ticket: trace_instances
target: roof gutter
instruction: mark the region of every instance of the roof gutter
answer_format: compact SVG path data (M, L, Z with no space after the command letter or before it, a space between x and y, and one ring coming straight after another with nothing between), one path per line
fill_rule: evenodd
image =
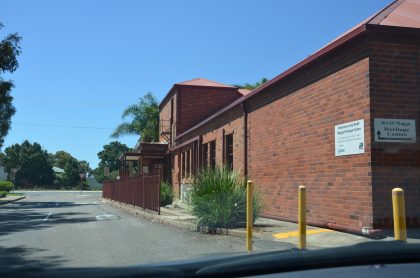
M243 111L243 137L244 142L243 147L244 147L243 152L244 156L243 158L244 166L243 164L244 169L243 170L245 178L248 174L248 115L247 110L245 106L245 102L241 102L241 107Z
M200 136L195 136L197 137L194 137L182 143L177 145L172 148L169 149L169 152L171 152L175 151L192 143L199 140Z
M362 24L350 32L339 38L318 51L282 73L276 77L258 87L246 95L231 103L231 104L220 110L206 119L184 132L178 135L175 139L175 141L186 135L192 131L200 127L234 107L238 105L264 90L267 89L290 75L330 52L334 50L345 43L350 41L356 38L366 30L366 24Z

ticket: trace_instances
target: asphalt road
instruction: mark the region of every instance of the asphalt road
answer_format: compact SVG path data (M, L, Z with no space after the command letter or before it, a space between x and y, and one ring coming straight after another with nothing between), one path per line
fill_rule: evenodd
M4 266L13 268L22 266L49 267L53 268L84 267L112 267L205 257L231 253L244 252L244 239L230 236L202 234L144 220L112 207L102 202L100 192L25 192L27 198L16 202L0 206L0 261ZM289 248L288 244L269 241L255 241L254 246L254 251L271 250L283 250Z

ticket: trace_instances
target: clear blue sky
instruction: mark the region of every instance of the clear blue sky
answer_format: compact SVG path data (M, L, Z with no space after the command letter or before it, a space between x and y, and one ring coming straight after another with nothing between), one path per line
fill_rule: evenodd
M121 113L126 106L136 103L139 97L150 91L154 93L160 101L174 83L198 77L202 77L228 84L254 82L266 77L271 79L317 50L351 27L389 4L391 0L366 0L246 1L85 1L37 1L3 0L0 5L0 20L5 26L0 32L0 39L10 32L18 32L23 37L21 54L19 58L20 68L10 77L16 83L12 94L17 112L13 118L13 124L3 148L26 139L37 142L50 152L65 150L80 160L87 160L93 169L98 163L97 154L103 146L113 140L108 136L121 121ZM130 136L119 139L130 147L135 145L137 137Z

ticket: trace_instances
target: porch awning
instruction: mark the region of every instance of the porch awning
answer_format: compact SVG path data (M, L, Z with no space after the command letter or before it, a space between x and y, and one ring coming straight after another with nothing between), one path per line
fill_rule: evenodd
M133 160L137 160L141 157L160 158L164 158L165 156L168 152L168 144L156 143L139 143L136 147L134 151L135 152L128 152L124 153L120 156L120 160L124 160L128 161Z

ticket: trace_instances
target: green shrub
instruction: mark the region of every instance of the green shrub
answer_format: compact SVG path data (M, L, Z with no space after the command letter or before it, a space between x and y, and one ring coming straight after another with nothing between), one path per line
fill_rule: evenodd
M160 205L163 206L164 206L172 204L173 200L173 190L171 185L166 181L164 182L162 182L160 188Z
M0 191L0 198L4 197L9 193L5 191Z
M4 191L9 192L13 189L13 183L9 181L0 181L0 191Z
M83 180L82 185L83 190L90 190L90 188L88 182L85 180Z
M119 170L114 170L116 171L112 171L109 173L109 177L106 177L105 180L117 180L117 178L119 175Z
M209 168L201 171L194 179L191 200L192 213L197 217L199 227L206 228L209 232L213 233L220 229L226 229L246 226L246 193L245 178L241 176L236 172L233 172L221 167L217 167L214 169ZM253 220L255 221L262 210L262 199L259 192L255 192L253 200Z

